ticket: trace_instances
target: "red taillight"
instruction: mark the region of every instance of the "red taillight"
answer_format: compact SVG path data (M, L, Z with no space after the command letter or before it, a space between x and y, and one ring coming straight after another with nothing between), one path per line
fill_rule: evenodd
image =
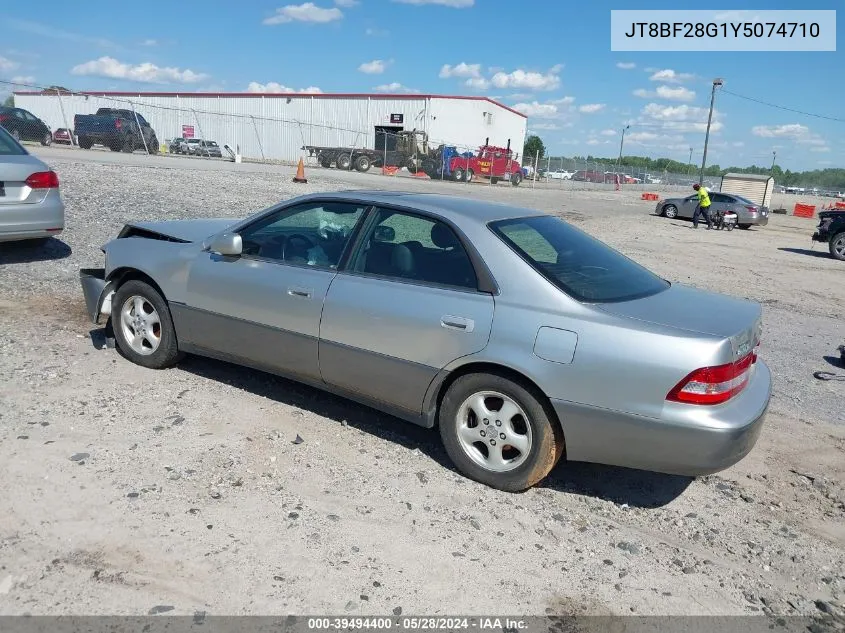
M57 174L53 171L51 171L34 173L26 179L25 184L32 189L38 189L59 188L59 180Z
M701 368L691 373L676 385L667 395L666 399L670 401L692 404L707 405L719 404L727 401L744 389L749 380L752 367L757 360L756 345L754 350L735 362L718 366Z
M121 129L122 127L122 122L120 119L116 119L115 121L115 125L116 129Z
M6 114L0 114L0 122L2 122L8 120L9 116Z
M758 210L757 207L754 206L750 206L746 205L745 207L748 211L752 212L756 212Z

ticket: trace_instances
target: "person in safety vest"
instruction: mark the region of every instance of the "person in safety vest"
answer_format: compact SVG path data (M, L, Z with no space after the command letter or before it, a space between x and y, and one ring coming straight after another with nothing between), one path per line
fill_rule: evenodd
M699 201L697 206L693 215L693 228L698 228L699 216L702 215L707 223L709 231L712 227L712 220L710 214L710 210L711 202L707 188L699 185L700 184L693 184L693 189L697 192Z

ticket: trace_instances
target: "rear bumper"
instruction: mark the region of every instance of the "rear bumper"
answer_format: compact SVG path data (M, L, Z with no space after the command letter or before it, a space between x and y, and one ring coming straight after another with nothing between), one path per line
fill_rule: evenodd
M51 190L42 201L37 203L5 204L0 206L0 242L42 238L59 235L65 228L65 207L58 190Z
M647 418L556 400L551 401L563 426L567 460L592 462L678 475L695 476L710 474L726 469L743 459L754 447L762 430L771 395L771 372L759 359L750 383L742 393L726 404L713 407L695 407L691 405L666 404L662 419Z
M769 223L769 218L768 214L764 216L759 214L755 216L741 222L750 224L754 226L765 226Z

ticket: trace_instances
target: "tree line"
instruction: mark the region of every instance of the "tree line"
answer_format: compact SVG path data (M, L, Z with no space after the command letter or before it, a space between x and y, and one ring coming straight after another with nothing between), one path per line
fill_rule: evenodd
M724 168L717 164L706 166L705 176L718 177L728 173L741 173L767 175L772 175L777 185L816 188L827 190L845 191L845 168L830 168L808 171L799 171L783 170L778 164L773 167L752 165L745 167L732 166ZM699 167L667 158L653 158L638 156L623 156L620 165L641 171L656 174L664 172L679 174L689 173L698 175ZM602 158L590 155L586 156L558 157L547 157L552 161L574 161L595 163L612 169L616 166L617 158ZM546 158L546 148L539 136L531 135L526 140L523 156L527 158L536 156L538 152L541 158Z

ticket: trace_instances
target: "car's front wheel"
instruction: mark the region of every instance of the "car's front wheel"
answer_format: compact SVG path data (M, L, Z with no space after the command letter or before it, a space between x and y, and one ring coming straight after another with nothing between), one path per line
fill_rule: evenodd
M113 299L112 324L117 345L124 356L134 363L148 368L159 369L171 366L178 362L181 357L178 347L175 331L167 303L158 291L150 285L140 280L130 280L118 288Z
M676 218L678 214L678 210L676 206L671 204L667 204L662 209L662 215L667 218L671 219Z
M563 439L562 432L543 401L542 395L519 383L495 374L478 373L461 376L450 386L441 404L439 415L440 435L446 450L456 467L469 478L501 490L517 492L531 487L546 477L563 454Z

